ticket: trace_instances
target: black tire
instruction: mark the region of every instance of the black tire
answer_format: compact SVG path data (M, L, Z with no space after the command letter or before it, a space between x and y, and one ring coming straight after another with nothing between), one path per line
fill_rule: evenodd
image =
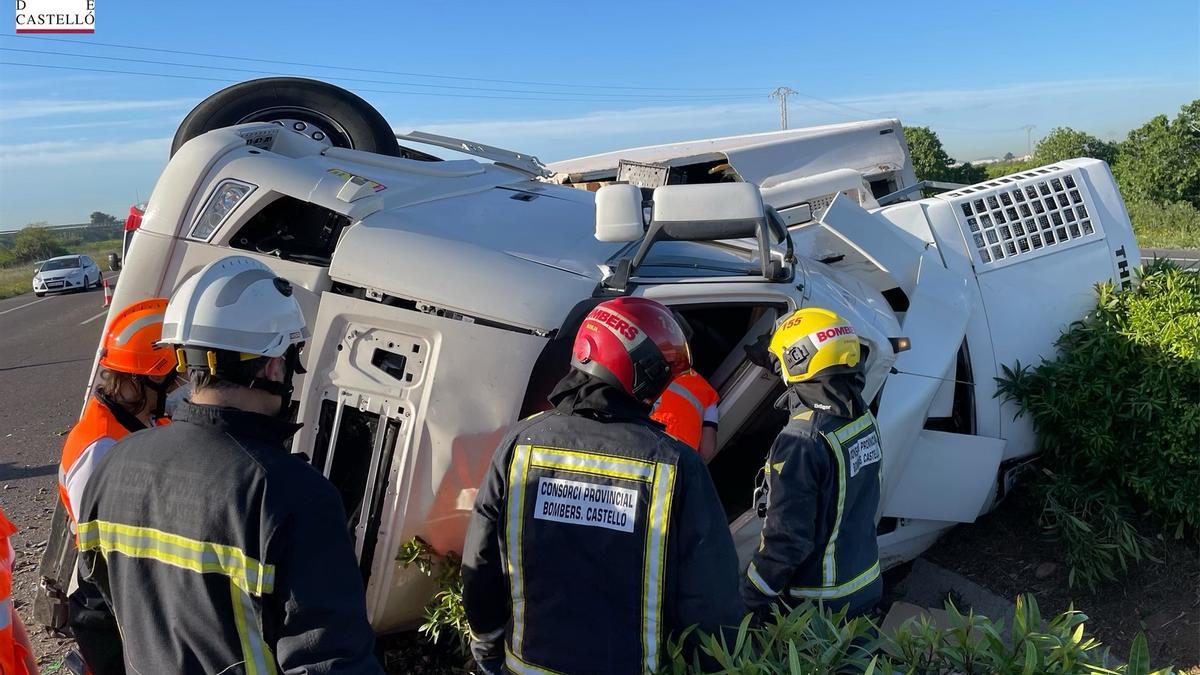
M301 121L313 125L335 146L351 148L391 156L402 156L402 152L391 128L381 114L365 101L354 94L331 84L309 79L286 77L274 77L253 80L230 86L210 96L193 109L181 123L174 137L171 150L172 155L188 140L211 130L243 123L284 119Z
M35 292L35 296L39 298L41 298L45 296L46 295L45 292Z

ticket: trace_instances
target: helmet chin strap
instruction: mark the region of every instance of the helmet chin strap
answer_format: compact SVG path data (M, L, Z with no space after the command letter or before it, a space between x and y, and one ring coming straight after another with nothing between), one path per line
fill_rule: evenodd
M275 416L282 419L289 417L292 397L294 390L294 374L306 372L300 363L299 358L300 347L296 345L290 345L284 355L284 376L282 381L276 381L263 378L251 378L246 386L252 389L257 389L280 397L280 407Z
M146 375L139 375L139 380L144 387L153 391L156 393L156 401L151 411L152 417L156 419L164 417L165 413L165 407L171 380L170 376L161 382L156 382L153 377Z

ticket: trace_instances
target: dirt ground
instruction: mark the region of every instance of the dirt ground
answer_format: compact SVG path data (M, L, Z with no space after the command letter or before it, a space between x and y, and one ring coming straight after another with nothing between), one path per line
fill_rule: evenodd
M1173 665L1179 672L1200 675L1200 554L1195 541L1162 541L1155 552L1161 563L1146 562L1119 582L1099 586L1093 593L1084 588L1068 588L1066 568L1058 564L1057 544L1038 533L1037 512L1022 492L1016 493L993 513L970 525L961 525L945 536L924 557L937 564L953 570L1003 597L1012 598L1022 592L1034 594L1044 617L1059 613L1072 604L1089 618L1086 629L1112 650L1113 656L1125 661L1132 641L1139 631L1146 633L1153 667Z

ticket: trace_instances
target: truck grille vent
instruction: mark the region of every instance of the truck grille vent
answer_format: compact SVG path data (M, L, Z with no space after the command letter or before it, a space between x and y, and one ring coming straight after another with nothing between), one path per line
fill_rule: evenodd
M1094 210L1085 185L1081 183L1077 170L1048 166L978 184L939 196L951 202L976 264L996 266L1042 254L1049 249L1102 236L1099 225L1093 218Z

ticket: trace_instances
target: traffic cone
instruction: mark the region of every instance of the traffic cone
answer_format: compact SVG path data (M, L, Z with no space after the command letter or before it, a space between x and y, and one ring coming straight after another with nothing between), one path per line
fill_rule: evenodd
M112 301L113 293L112 289L107 279L103 279L103 307L109 307Z

